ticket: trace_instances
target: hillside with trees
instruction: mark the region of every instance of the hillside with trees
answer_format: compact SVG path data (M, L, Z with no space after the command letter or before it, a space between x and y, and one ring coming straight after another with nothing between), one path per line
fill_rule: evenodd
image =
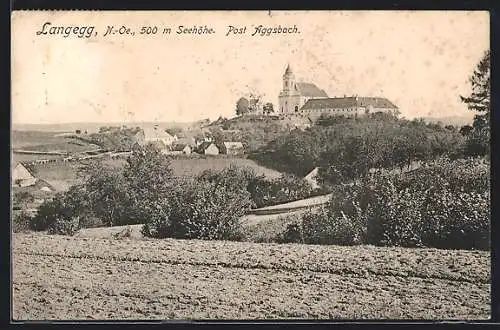
M348 118L340 116L332 117L321 117L315 126L303 131L298 129L280 136L263 147L253 157L266 166L297 175L303 176L316 167L320 167L322 174L327 181L335 184L356 178L367 174L371 169L388 168L404 168L416 161L426 161L445 155L456 158L463 150L466 139L457 129L428 123L422 120L406 120L383 114L372 114L368 116L353 118Z

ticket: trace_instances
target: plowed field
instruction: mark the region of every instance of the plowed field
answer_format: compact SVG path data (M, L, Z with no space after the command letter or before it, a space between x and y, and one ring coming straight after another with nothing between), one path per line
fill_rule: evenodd
M488 319L490 311L490 255L486 252L425 249L384 248L365 246L355 247L288 245L188 240L122 240L76 237L52 236L41 234L14 234L12 251L13 265L13 318L18 320L77 319L289 319L296 318L329 319Z

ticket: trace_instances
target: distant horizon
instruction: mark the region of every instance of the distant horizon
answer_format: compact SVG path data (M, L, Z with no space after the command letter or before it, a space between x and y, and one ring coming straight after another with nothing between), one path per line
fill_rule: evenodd
M13 126L17 125L42 126L71 125L81 125L85 124L90 125L101 125L105 124L110 125L116 125L139 124L191 124L208 118L201 118L201 119L190 121L94 121L96 122L90 121L59 122L45 123L13 122L10 124ZM397 116L400 118L404 118L409 120L416 119L448 119L452 118L461 119L468 119L473 120L475 113L470 110L471 114L457 115L450 115L440 116L436 115L432 116L423 116L409 117L401 115ZM227 118L232 118L237 117L236 115L231 117L222 117ZM210 119L211 123L217 119Z
M148 120L128 121L124 120L120 121L87 121L49 122L42 123L28 122L11 122L12 125L60 125L83 124L124 124L147 123L147 124L151 123L188 124L193 123L204 120L208 119L211 121L217 120L220 116L215 117L217 118L212 118L206 117L193 120L186 121L176 120L164 120L156 121ZM450 115L443 115L433 114L429 115L407 116L403 113L402 113L397 117L402 118L412 119L419 118L451 118L449 117L458 118L470 118L472 120L477 113L473 111L467 110L468 111L462 114ZM231 118L238 117L236 114L232 116L221 116L224 118ZM274 113L270 115L276 115L279 113Z

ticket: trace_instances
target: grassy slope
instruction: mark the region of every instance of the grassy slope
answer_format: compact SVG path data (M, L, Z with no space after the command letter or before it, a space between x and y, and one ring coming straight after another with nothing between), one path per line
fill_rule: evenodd
M231 318L235 319L264 318L351 318L476 319L489 317L490 301L489 254L485 252L390 248L287 245L171 240L113 240L48 236L41 234L13 234L13 310L15 319L102 319Z
M99 147L70 137L56 136L57 134L53 132L31 131L12 131L12 149L19 149L37 151L51 151L74 152L79 152L98 148Z
M55 137L56 133L52 132L32 131L12 131L11 138L12 148L17 149L27 149L33 146L44 145L58 144L65 139L62 137Z

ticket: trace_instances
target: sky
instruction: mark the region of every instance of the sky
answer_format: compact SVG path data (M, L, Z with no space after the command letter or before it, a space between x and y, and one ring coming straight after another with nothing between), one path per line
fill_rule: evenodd
M40 124L90 122L138 122L142 121L187 122L201 119L234 116L236 100L252 91L260 93L277 108L284 70L290 64L298 81L313 82L331 97L349 95L386 97L398 106L403 116L409 118L424 116L474 116L460 101L459 95L470 93L469 77L489 44L489 12L443 11L310 11L270 12L264 11L186 12L96 12L31 11L12 13L12 122L16 124ZM35 35L47 21L56 26L95 26L96 35L90 38L56 35ZM251 36L258 25L269 27L297 26L299 33L264 36ZM179 25L187 27L204 25L215 30L214 34L204 35L175 34ZM128 27L137 34L103 36L108 25ZM155 35L138 35L141 26L158 26L159 32ZM229 25L239 28L247 27L246 34L225 36ZM172 29L171 35L161 33L166 26Z

